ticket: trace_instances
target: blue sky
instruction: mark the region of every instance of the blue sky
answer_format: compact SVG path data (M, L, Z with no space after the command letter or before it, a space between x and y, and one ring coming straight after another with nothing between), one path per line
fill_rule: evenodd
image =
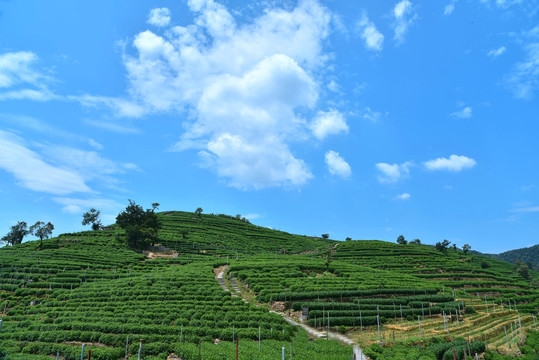
M81 230L81 214L92 207L101 210L104 222L110 224L131 198L146 207L159 201L161 210L194 210L200 206L207 213L243 214L254 223L294 233L312 235L327 233L333 238L395 240L399 234L431 244L444 239L485 252L497 252L538 244L539 227L539 0L354 1L313 0L299 1L89 1L30 1L0 1L0 232L5 234L16 221L51 221L56 227L55 234Z

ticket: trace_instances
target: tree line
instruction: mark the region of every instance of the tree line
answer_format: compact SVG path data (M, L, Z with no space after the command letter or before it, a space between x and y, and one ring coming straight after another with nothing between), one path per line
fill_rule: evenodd
M17 224L10 227L10 231L4 236L1 238L1 242L5 242L9 245L14 245L21 244L25 236L31 234L37 236L40 240L40 247L42 247L42 243L43 239L48 239L52 233L54 229L54 225L50 222L45 223L41 221L37 221L33 226L28 227L28 224L24 221L19 221Z
M447 251L451 242L445 239L441 242L437 242L435 245L436 250L437 250L445 254ZM409 241L407 241L403 235L399 235L396 240L398 244L402 245L413 244L421 244L421 243L420 239L416 239ZM464 244L462 248L463 253L466 255L469 250L471 250L471 246L468 244ZM456 244L453 244L452 248L457 251L457 247Z

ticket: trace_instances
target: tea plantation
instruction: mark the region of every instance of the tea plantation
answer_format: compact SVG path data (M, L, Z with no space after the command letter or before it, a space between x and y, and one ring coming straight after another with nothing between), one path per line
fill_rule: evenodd
M157 213L162 226L158 234L158 244L144 252L128 250L124 231L114 225L103 230L66 234L39 243L33 241L0 249L0 359L138 359L166 359L173 355L183 359L235 359L237 346L239 359L351 359L358 351L343 342L319 337L341 334L362 347L370 359L447 359L455 351L459 359L477 352L485 358L502 359L507 356L531 359L539 352L536 329L539 295L536 271L529 280L522 278L509 263L451 249L444 254L427 245L400 245L378 241L336 241L287 233L253 225L239 217L178 212ZM299 321L310 328L310 335L298 325ZM217 279L218 273L224 274L221 286Z

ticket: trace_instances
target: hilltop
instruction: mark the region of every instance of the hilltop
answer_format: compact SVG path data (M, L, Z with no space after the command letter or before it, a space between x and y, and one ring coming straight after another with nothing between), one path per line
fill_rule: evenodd
M536 271L525 279L507 262L454 249L442 252L429 245L411 244L404 245L373 240L339 241L291 234L254 225L240 217L172 211L156 214L162 225L156 245L144 252L129 250L124 231L114 224L101 230L65 234L40 242L29 242L0 249L0 355L7 354L9 359L45 360L58 354L60 359L79 359L83 342L93 359L112 359L135 358L139 348L139 339L143 339L142 359L164 359L173 353L184 359L233 359L237 338L242 359L279 359L283 347L297 359L350 359L353 350L350 346L327 340L308 341L307 333L293 324L293 318L299 322L304 308L303 323L321 331L340 332L359 345L374 359L389 351L425 353L425 359L440 359L432 346L436 344L462 349L459 337L471 338L473 349L514 354L518 348L504 349L503 329L519 323L518 339L523 347L526 332L532 337L539 304L538 278ZM378 340L385 344L385 350L376 348ZM422 335L419 339L418 316L422 324ZM450 313L458 323L445 321ZM216 280L218 272L224 277L221 283Z

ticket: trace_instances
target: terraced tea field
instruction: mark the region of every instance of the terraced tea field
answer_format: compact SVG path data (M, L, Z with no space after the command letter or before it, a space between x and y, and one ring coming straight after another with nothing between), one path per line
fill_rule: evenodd
M163 225L152 258L126 248L124 231L114 226L105 230L66 234L44 241L41 249L35 241L0 249L0 356L12 360L79 359L84 344L84 358L90 350L92 359L136 359L139 353L143 360L166 359L172 352L183 359L229 359L235 356L237 339L240 359L274 359L282 357L283 347L287 358L345 360L352 358L352 347L323 339L311 340L302 328L294 325L291 319L301 321L313 331L340 333L364 347L381 342L386 346L420 345L417 353L441 354L452 346L463 347L461 338L469 339L479 351L486 344L488 350L516 356L525 336L537 328L537 274L530 280L523 279L507 264L495 260L449 251L446 256L427 246L403 246L375 241L338 242L289 234L255 226L231 217L178 212L158 213ZM223 289L216 280L216 272L226 268L224 284L239 286L240 293Z
M470 295L483 298L486 296L488 301L499 303L517 302L520 311L535 312L539 309L539 291L533 282L537 282L537 278L529 280L524 279L516 272L512 264L481 256L469 254L465 255L462 251L449 249L445 255L432 246L412 244L402 245L378 241L352 241L340 243L337 247L334 258L347 262L409 275L434 282L444 287L442 291L461 296Z

